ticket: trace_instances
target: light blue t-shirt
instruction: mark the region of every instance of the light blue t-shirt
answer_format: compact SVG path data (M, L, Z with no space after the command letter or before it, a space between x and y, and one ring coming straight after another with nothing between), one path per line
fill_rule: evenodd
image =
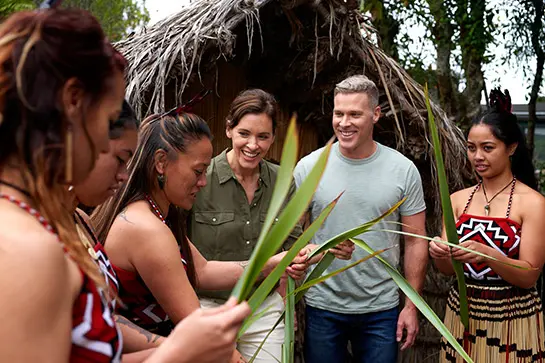
M312 221L316 219L324 208L342 192L344 193L325 222L310 242L320 244L332 237L369 221L381 215L406 196L406 201L385 220L392 221L400 221L400 215L409 216L425 211L425 205L421 178L415 165L403 155L395 150L378 143L374 154L364 159L349 159L340 152L338 143L334 143L332 148L326 169L309 207ZM399 305L399 295L397 286L379 261L373 258L358 265L313 287L306 293L305 298L307 304L314 307L339 313L354 314L383 311ZM398 246L380 255L394 266L399 266L400 242L400 235L388 232L372 231L357 236L365 241L375 250L397 245ZM294 176L297 187L299 187L317 161L323 148L313 152L300 160L295 169ZM335 259L325 273L332 272L369 254L357 246L350 261ZM381 221L373 229L400 229L400 225Z

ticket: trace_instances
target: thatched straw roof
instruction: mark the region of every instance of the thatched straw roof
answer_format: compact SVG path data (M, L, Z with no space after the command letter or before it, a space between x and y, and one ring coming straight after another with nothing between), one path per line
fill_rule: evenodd
M179 12L115 45L129 60L127 97L140 116L153 112L161 112L192 96L183 93L188 85L200 81L201 74L217 72L216 62L222 61L233 62L245 68L248 84L272 91L289 110L298 112L300 122L310 122L327 135L331 128L332 91L336 83L351 74L363 73L376 82L381 92L380 100L383 112L376 134L378 140L396 148L416 162L425 183L430 215L440 215L439 202L431 146L428 138L427 117L423 89L392 59L376 46L375 35L367 20L359 13L357 0L195 0ZM463 135L438 106L432 104L442 139L446 166L452 189L461 188L467 169Z

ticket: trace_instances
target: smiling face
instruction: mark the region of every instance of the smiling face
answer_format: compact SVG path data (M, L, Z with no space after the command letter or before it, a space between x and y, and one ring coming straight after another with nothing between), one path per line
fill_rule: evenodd
M110 148L109 152L100 154L90 175L84 182L79 185L75 186L74 191L79 202L88 207L93 207L102 203L116 192L119 187L128 179L127 164L135 150L137 142L137 129L125 129L119 138L110 141Z
M481 124L477 124L472 127L468 135L467 146L468 157L475 171L483 178L492 178L510 169L510 161L509 156L513 154L517 146L517 144L507 146L504 142L495 137L489 125Z
M373 142L373 128L380 116L380 106L372 107L367 93L338 93L334 99L334 104L333 119L332 123L335 134L339 141L340 150L346 157L353 158L362 158L368 145Z
M168 197L170 202L186 210L190 210L195 202L197 192L207 184L206 177L206 170L211 160L213 150L211 142L206 136L202 138L191 142L187 146L185 152L178 152L176 159L168 162L164 167L159 167L158 173L164 172L166 182L164 188L165 193Z
M247 114L243 116L235 127L226 129L227 137L232 140L232 150L233 158L229 159L233 161L232 167L240 171L247 170L254 170L259 167L259 164L270 148L274 141L273 126L272 119L264 112L259 114Z

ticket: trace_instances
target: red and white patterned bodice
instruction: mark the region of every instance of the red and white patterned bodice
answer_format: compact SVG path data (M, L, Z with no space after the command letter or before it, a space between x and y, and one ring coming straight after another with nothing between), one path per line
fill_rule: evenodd
M491 247L497 250L509 258L518 259L521 236L521 226L516 222L506 217L493 217L475 216L467 214L462 214L456 224L459 240L461 242L473 240ZM480 263L464 263L464 273L469 279L478 280L488 280L495 281L502 280L500 276L491 269L486 262Z
M519 255L521 235L521 225L510 218L510 214L516 182L516 178L512 178L510 194L507 209L505 217L498 217L480 216L468 214L467 211L474 196L481 186L482 182L477 185L470 195L466 204L463 212L456 223L457 231L460 243L472 240L483 244L493 248L509 258L518 259ZM501 277L489 267L486 261L479 263L464 263L464 273L466 277L473 280L488 281L503 281Z
M113 306L108 301L104 293L98 289L94 282L80 270L83 282L81 290L74 302L72 312L72 331L71 335L72 343L70 358L70 363L114 363L121 362L122 344L121 334L115 323L113 315ZM48 221L35 209L26 203L4 194L0 194L0 198L6 199L26 211L33 216L50 232L56 235L56 233Z

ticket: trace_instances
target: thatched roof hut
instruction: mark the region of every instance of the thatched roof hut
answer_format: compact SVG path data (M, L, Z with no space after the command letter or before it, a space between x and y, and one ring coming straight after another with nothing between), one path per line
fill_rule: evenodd
M191 4L177 13L115 45L129 60L127 97L140 116L161 112L187 101L204 88L212 89L214 94L195 107L194 112L204 117L210 124L215 137L214 144L216 154L229 144L224 132L225 118L230 103L239 91L249 87L263 88L277 96L283 112L275 143L269 155L270 159L279 160L286 122L292 112L297 112L302 142L300 154L304 155L324 144L332 135L331 116L334 85L348 75L364 73L379 86L383 115L376 128L375 139L397 149L413 160L419 169L424 182L428 206L430 234L437 233L441 216L431 144L428 137L427 116L423 89L399 65L376 46L376 34L358 10L358 0L194 0ZM468 173L463 135L438 106L434 103L432 107L443 143L445 162L452 190L459 189Z
M422 87L412 80L402 68L375 45L373 30L358 10L358 2L354 0L196 0L179 12L115 45L129 59L127 97L140 116L164 111L187 100L204 88L209 88L215 91L193 110L208 120L215 135L214 146L217 153L228 145L224 131L224 121L231 101L239 91L248 87L258 87L266 89L277 97L282 107L284 126L291 112L298 112L302 141L301 156L322 145L332 134L331 126L332 92L335 84L348 75L363 73L376 82L381 92L380 98L383 114L376 131L376 139L399 150L416 162L426 186L431 215L438 216L439 208L430 143L428 138L426 109ZM452 188L462 187L464 173L467 169L463 136L459 129L452 124L438 106L434 104L433 109L443 140L445 160ZM269 158L279 161L284 130L281 126Z

